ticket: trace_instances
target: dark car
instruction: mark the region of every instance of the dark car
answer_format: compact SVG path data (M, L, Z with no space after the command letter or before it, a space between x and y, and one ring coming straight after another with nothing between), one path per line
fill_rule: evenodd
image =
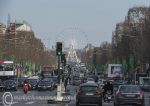
M113 87L113 91L114 93L117 92L118 89L120 85L124 85L124 83L122 82L114 82L112 83Z
M12 90L17 91L17 82L16 84L15 80L8 80L4 81L5 90Z
M17 83L18 87L23 87L24 81L28 79L25 77L19 77L14 79Z
M30 78L26 81L28 82L29 90L33 90L37 89L38 81L39 80L35 79Z
M52 84L51 86L52 83L48 80L40 80L37 87L38 91L43 90L52 90Z
M54 81L54 77L51 76L51 77L44 78L43 80L45 80L51 83L51 90L54 90L56 85L55 86L56 83Z
M117 92L116 93L114 99L114 106L127 105L134 105L145 106L144 101L144 92L142 92L139 86L135 85L120 85Z
M76 101L76 106L83 105L84 104L85 105L98 104L98 106L102 106L102 89L99 88L98 84L94 83L84 83L80 85L78 91L77 90Z
M54 83L54 87L57 87L58 81L58 77L56 76L51 77L53 78Z
M4 91L5 90L5 86L3 82L0 80L0 91Z

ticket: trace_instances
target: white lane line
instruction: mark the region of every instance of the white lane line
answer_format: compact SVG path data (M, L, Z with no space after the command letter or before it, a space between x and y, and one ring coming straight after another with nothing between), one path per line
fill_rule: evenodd
M25 103L26 104L34 104L35 102L36 101L32 101Z

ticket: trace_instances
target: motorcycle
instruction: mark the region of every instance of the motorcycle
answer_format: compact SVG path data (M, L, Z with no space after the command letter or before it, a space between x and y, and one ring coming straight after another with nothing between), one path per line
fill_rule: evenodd
M104 101L110 102L111 101L112 101L113 96L111 92L109 91L107 91L104 97Z
M28 90L28 84L25 83L24 86L24 94L27 94Z

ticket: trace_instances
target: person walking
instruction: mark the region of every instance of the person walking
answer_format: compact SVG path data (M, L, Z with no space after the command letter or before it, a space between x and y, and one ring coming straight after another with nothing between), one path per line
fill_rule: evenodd
M68 77L67 77L64 82L65 91L66 91L68 83Z

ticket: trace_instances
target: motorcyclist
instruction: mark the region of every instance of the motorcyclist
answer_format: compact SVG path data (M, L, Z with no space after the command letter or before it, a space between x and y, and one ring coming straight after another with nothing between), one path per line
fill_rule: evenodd
M109 91L111 91L111 94L113 94L113 86L108 80L104 86L103 87L103 91L104 89L103 94L103 98L105 98L105 94Z
M27 93L29 88L28 85L29 87L28 82L29 81L25 80L24 83L23 87L24 93Z

